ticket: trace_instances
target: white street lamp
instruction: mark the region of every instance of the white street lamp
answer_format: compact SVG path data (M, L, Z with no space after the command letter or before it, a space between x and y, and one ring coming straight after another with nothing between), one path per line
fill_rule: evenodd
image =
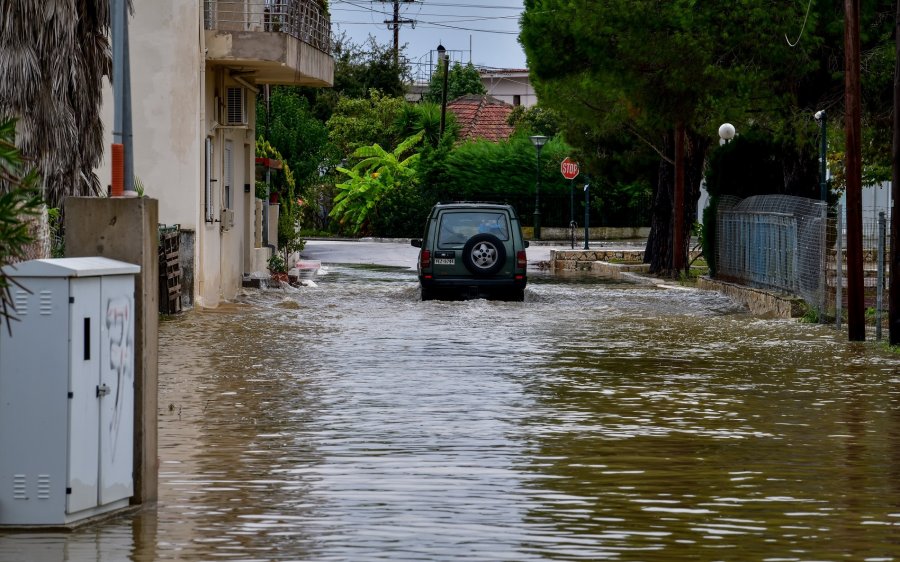
M725 144L731 141L735 136L736 132L735 128L732 124L728 123L724 123L719 127L718 132L720 139L720 144Z

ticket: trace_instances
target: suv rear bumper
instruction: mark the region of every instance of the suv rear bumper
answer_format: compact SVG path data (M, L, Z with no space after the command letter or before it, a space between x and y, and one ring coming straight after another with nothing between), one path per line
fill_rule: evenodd
M428 278L419 274L418 278L422 287L438 289L461 289L477 287L483 289L507 289L511 288L520 289L525 289L527 282L527 276L522 275L520 279L512 278L487 278L469 277L449 278L445 277L437 278Z

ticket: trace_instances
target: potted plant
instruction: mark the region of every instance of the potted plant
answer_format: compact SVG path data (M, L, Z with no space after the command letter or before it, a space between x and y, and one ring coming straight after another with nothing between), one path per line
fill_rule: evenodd
M279 252L274 252L268 262L268 267L270 274L272 280L286 283L288 282L287 265L285 260Z

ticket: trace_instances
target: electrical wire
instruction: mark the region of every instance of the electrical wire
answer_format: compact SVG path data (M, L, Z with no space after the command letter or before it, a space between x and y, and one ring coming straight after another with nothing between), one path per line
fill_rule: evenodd
M486 21L495 20L514 19L518 19L522 16L517 14L518 15L502 16L473 16L473 17L456 20L447 20L443 23L456 23L472 21ZM357 9L341 9L342 12L360 12L369 13L369 10ZM416 15L435 16L446 16L449 14L433 13L421 13Z
M426 5L430 6L459 8L497 9L512 10L520 12L524 9L520 6L488 6L481 4L467 4L445 3L428 1ZM356 5L352 0L332 0L330 4L332 8L337 4L344 3ZM408 4L412 3L419 4L424 2L403 2L404 4ZM380 0L372 0L376 2Z
M790 47L796 47L800 40L803 34L811 8L812 0L809 0L807 9L806 14L803 21L800 32L795 42L792 43L786 33L785 38L787 42Z
M407 12L408 22L414 28L438 30L458 31L498 36L518 36L520 32L517 25L511 30L509 25L502 25L507 22L516 22L521 18L523 6L490 6L455 1L443 2L428 0L400 0L405 10L412 4L417 8ZM382 22L374 21L379 17L390 18L392 13L384 7L390 8L391 0L330 0L330 11L344 15L347 19L331 19L334 26L347 28L359 26L381 26ZM372 16L372 22L353 20L351 13L366 13ZM515 14L482 15L482 9L514 11ZM471 26L476 22L483 22L489 24L484 27ZM376 1L380 3L381 7L371 6ZM423 11L422 6L436 9ZM469 8L476 13L468 15ZM423 19L418 16L425 16L429 19Z

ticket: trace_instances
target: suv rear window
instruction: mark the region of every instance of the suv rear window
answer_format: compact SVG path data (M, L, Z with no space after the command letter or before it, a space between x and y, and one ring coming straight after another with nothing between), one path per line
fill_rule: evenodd
M507 214L503 212L481 211L461 211L457 212L445 212L441 216L438 238L438 247L462 247L468 239L479 233L489 233L504 241L509 239L509 226Z

